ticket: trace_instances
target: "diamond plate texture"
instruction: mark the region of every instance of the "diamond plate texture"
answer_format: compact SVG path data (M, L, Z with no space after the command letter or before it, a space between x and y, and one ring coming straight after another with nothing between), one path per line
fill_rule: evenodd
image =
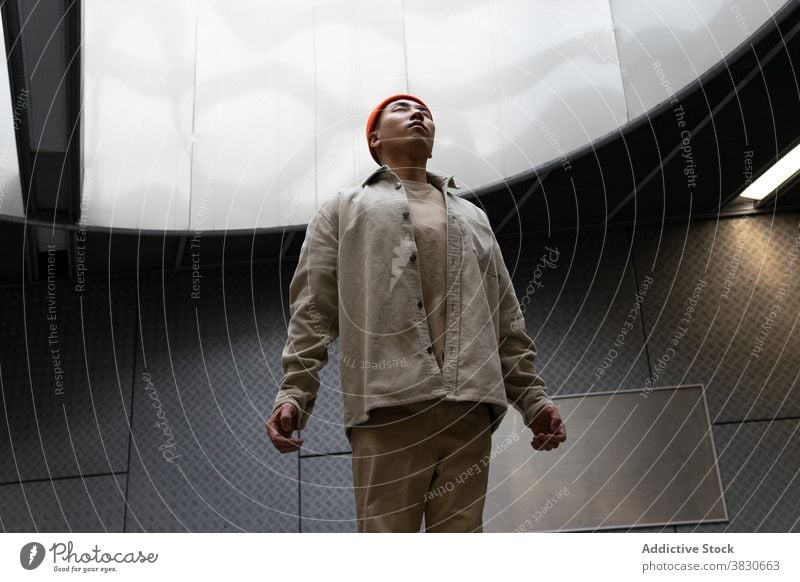
M312 416L301 436L305 440L300 455L350 453L350 446L343 427L343 399L341 390L340 367L340 341L338 338L329 345L329 360L320 372L320 386ZM281 328L272 330L279 335L276 339L282 351L287 339L287 330L290 313L288 302L288 288L297 266L296 261L282 263L284 319ZM277 372L276 391L279 387L282 375L279 357L277 363Z
M320 373L320 386L313 416L302 433L304 443L302 448L301 455L347 453L351 452L349 443L346 437L343 421L343 397L341 391L340 366L340 359L336 356L340 353L340 341L337 337L329 349L329 361Z
M701 385L654 390L648 393L642 390L615 391L557 398L556 402L566 423L568 438L556 450L544 453L535 451L530 444L532 435L519 416L507 416L492 437L494 455L490 464L489 486L484 513L484 532L542 531L594 531L604 528L637 531L646 527L661 529L660 523L671 525L725 519L724 503L719 502L722 490Z
M301 498L302 532L357 532L355 504L352 476L352 455L331 455L301 459Z
M127 467L128 428L135 322L135 298L130 280L88 281L84 292L76 293L73 284L55 282L49 291L46 285L0 290L0 331L3 413L0 420L0 481L17 481L125 471Z
M641 387L648 372L641 322L638 316L627 318L636 304L636 293L640 285L635 279L630 257L632 251L625 229L612 229L604 232L595 231L527 237L518 241L502 240L500 245L526 319L526 331L534 339L537 349L537 369L546 382L550 396ZM615 344L621 333L623 337L619 345Z
M712 427L719 458L725 498L727 503L729 518L728 523L704 524L693 526L678 526L677 532L774 532L779 533L800 532L800 478L800 419L738 423Z
M282 344L275 330L281 317L279 284L271 266L226 268L224 272L205 270L194 281L190 270L170 274L141 277L141 338L137 346L129 497L128 531L251 531L276 532L298 531L298 454L280 455L268 440L264 426L275 395L274 374Z
M108 475L94 477L61 479L50 481L41 481L4 485L0 486L0 531L7 532L123 532L125 475Z
M262 429L281 379L280 354L286 342L288 286L296 264L227 267L223 275L203 269L198 299L193 299L191 270L153 276L90 282L81 296L62 281L55 284L57 343L49 345L48 292L45 284L19 289L0 289L0 360L4 405L0 425L0 522L1 531L113 531L143 531L298 531L356 531L349 454L303 457L277 454ZM520 300L528 293L527 328L539 351L537 365L552 395L641 387L648 378L657 386L704 382L712 421L714 429L730 523L677 526L677 531L799 531L796 508L799 504L797 418L768 422L754 420L798 416L797 380L800 343L794 326L800 310L797 273L788 271L791 245L799 231L797 213L655 227L636 227L632 246L624 229L524 238L521 243L504 240L500 243ZM315 414L304 434L303 455L350 451L343 429L337 340L322 374ZM615 344L645 275L654 279L641 306L645 325L635 318L622 346ZM134 392L128 515L123 505L125 475L66 478L127 470L131 388ZM706 281L685 332L673 343L698 278ZM57 346L65 383L63 397L55 394L52 345ZM554 268L541 262L548 246L559 250ZM171 441L178 457L168 462L161 447ZM672 526L610 530L621 531L672 531ZM647 333L650 368L641 346ZM48 478L60 479L24 483L24 489L14 481ZM136 330L136 308L141 309L141 335ZM765 326L758 357L751 355Z
M320 372L320 385L312 416L300 436L305 440L300 455L350 453L350 446L343 427L343 399L341 390L340 367L340 341L338 337L328 348L328 361ZM290 313L288 302L288 287L297 266L297 262L283 262L282 268L285 313L282 327L274 332L279 332L276 339L282 351L287 339L287 330ZM276 392L279 387L282 376L279 356L277 360L277 373Z
M800 369L800 329L795 325L800 311L800 277L790 261L791 244L800 234L797 213L699 222L654 228L640 228L635 236L635 259L640 278L649 273L655 279L643 307L651 369L651 381L654 386L703 382L706 386L712 423L794 416L800 415L800 401L797 397L797 376Z

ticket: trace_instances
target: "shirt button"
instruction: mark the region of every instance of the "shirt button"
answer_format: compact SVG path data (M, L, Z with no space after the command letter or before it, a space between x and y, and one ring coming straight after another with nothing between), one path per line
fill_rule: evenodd
M416 256L417 255L413 254L410 257L411 262L416 260Z
M400 189L402 186L401 182L397 181L399 182L395 182L395 189Z
M433 352L433 348L430 346L428 346L427 351L429 354Z
M407 219L409 216L409 211L404 211L402 214L403 217Z
M423 307L423 303L421 300L417 302L419 303L417 304L418 308L422 308Z

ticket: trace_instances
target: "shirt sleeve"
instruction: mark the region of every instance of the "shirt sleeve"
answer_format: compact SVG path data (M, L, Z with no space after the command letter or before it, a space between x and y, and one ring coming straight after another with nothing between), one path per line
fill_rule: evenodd
M337 278L338 230L322 205L316 212L308 226L297 266L289 288L290 316L287 332L287 339L281 358L283 378L273 406L273 410L286 403L294 404L297 412L297 429L304 429L313 410L320 383L319 373L328 360L328 347L338 336L338 293Z
M545 382L536 372L534 363L537 354L534 342L526 333L525 320L510 277L497 241L493 235L493 251L499 286L499 352L507 400L523 415L526 426L530 426L534 418L544 406L553 402L547 395Z

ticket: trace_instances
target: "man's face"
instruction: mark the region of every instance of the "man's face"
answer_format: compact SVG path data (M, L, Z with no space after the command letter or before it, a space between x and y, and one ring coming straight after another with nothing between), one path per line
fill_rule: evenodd
M431 156L435 133L435 126L430 112L425 106L412 100L399 99L389 103L382 112L375 130L371 135L370 144L374 147L380 143L382 149L378 152L379 158L381 152L396 151L411 148L416 150L427 158Z

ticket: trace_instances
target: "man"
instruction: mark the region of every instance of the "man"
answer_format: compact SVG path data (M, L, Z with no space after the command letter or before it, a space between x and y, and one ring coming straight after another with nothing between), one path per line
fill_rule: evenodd
M328 360L327 346L337 337L341 337L340 363L346 433L353 451L353 478L359 531L418 532L424 515L426 531L482 532L482 515L487 487L491 439L510 402L523 414L533 433L532 447L550 451L566 439L565 425L534 369L535 346L524 330L524 319L489 220L480 208L452 193L448 187L459 188L453 178L426 170L434 146L435 126L430 109L415 95L395 94L380 102L367 121L367 142L374 160L382 166L356 187L345 189L319 207L309 226L297 269L290 285L291 316L286 346L282 354L283 382L266 425L269 438L281 453L297 450L304 442L291 434L304 428L313 409L319 385L319 371Z

